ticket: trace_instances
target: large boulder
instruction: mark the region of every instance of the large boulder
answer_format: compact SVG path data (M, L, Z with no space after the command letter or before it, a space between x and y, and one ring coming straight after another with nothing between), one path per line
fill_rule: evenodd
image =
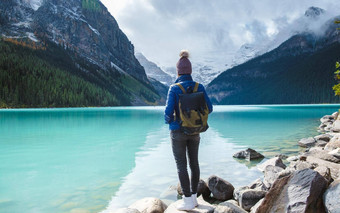
M223 202L219 204L215 207L214 213L247 213L247 211L246 211L237 205L236 205L233 203L229 201L224 201L226 202Z
M276 166L280 167L284 169L286 168L286 166L283 162L281 158L277 157L273 157L275 158L272 158L257 166L257 167L260 171L264 172L266 167L269 165Z
M256 212L260 213L271 212L281 213L292 212L309 212L313 213L324 212L324 207L322 203L322 195L325 190L327 186L327 181L317 172L311 169L303 169L295 172L287 176L277 179L272 187L266 195L263 201L256 211Z
M264 158L264 156L256 151L250 148L249 148L245 150L243 150L234 154L233 157L243 159L249 160L258 159Z
M234 186L230 183L228 181L224 180L223 179L213 175L208 178L208 186L214 198L218 199L216 200L225 201L233 198Z
M202 199L202 196L201 196L197 199L198 203L198 206L192 210L189 211L192 213L213 213L214 211L214 206L213 206L207 202ZM169 206L165 211L164 213L182 213L185 211L181 211L177 210L176 206L183 202L183 200L179 200L169 205Z
M284 169L280 167L276 166L268 165L265 169L264 175L264 179L263 182L266 188L270 188L279 176L282 171L284 171Z
M304 138L299 141L298 144L300 147L305 147L305 148L314 146L316 142L316 140L312 137L308 137L310 138Z
M137 201L128 207L131 209L137 209L139 212L144 213L162 213L167 209L167 205L164 202L157 198L148 197Z
M244 190L241 194L238 201L239 201L240 206L244 209L248 211L260 200L264 197L265 197L266 193L265 191L253 189L246 189L248 190Z
M323 199L324 197L324 204L326 208L327 212L332 213L340 213L340 179L336 180L332 183L324 194Z

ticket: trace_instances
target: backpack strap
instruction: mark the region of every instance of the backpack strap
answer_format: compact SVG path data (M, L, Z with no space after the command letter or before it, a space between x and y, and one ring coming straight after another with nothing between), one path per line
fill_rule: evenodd
M195 82L195 87L194 85L193 93L197 92L199 84L200 83Z
M184 95L186 92L186 91L183 86L179 83L176 83L176 85L178 85L182 91Z

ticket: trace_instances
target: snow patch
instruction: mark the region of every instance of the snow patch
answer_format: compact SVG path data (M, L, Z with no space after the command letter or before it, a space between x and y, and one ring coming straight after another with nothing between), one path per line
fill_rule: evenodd
M94 28L89 24L88 23L89 28L95 33L99 36L100 36L100 33L98 32L99 31Z
M111 63L111 68L114 68L120 72L124 74L128 74L124 71L118 66L112 62Z
M35 11L39 9L43 3L44 0L29 0L29 4L34 11L35 9Z
M26 34L28 37L30 39L35 42L38 42L39 41L34 34L30 32L26 32Z

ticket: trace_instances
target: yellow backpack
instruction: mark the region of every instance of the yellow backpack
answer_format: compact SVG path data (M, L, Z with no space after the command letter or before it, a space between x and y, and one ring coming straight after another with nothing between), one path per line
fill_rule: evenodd
M203 92L197 92L199 83L195 82L194 90L190 91L185 90L183 86L179 83L176 83L180 88L184 94L179 94L179 110L180 114L179 116L181 120L181 129L185 134L189 135L193 135L198 134L205 131L209 128L207 121L209 112Z

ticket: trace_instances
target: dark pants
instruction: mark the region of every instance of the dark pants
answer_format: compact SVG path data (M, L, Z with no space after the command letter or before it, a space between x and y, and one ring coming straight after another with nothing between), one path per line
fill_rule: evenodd
M199 148L200 138L199 134L195 135L187 135L178 130L172 130L170 134L172 142L172 148L177 167L178 176L179 176L180 183L183 193L186 197L190 197L192 194L196 194L199 181L200 177L200 172L198 160L198 152ZM187 169L187 162L186 153L188 154L189 162L191 173L191 191L190 188L190 182Z

